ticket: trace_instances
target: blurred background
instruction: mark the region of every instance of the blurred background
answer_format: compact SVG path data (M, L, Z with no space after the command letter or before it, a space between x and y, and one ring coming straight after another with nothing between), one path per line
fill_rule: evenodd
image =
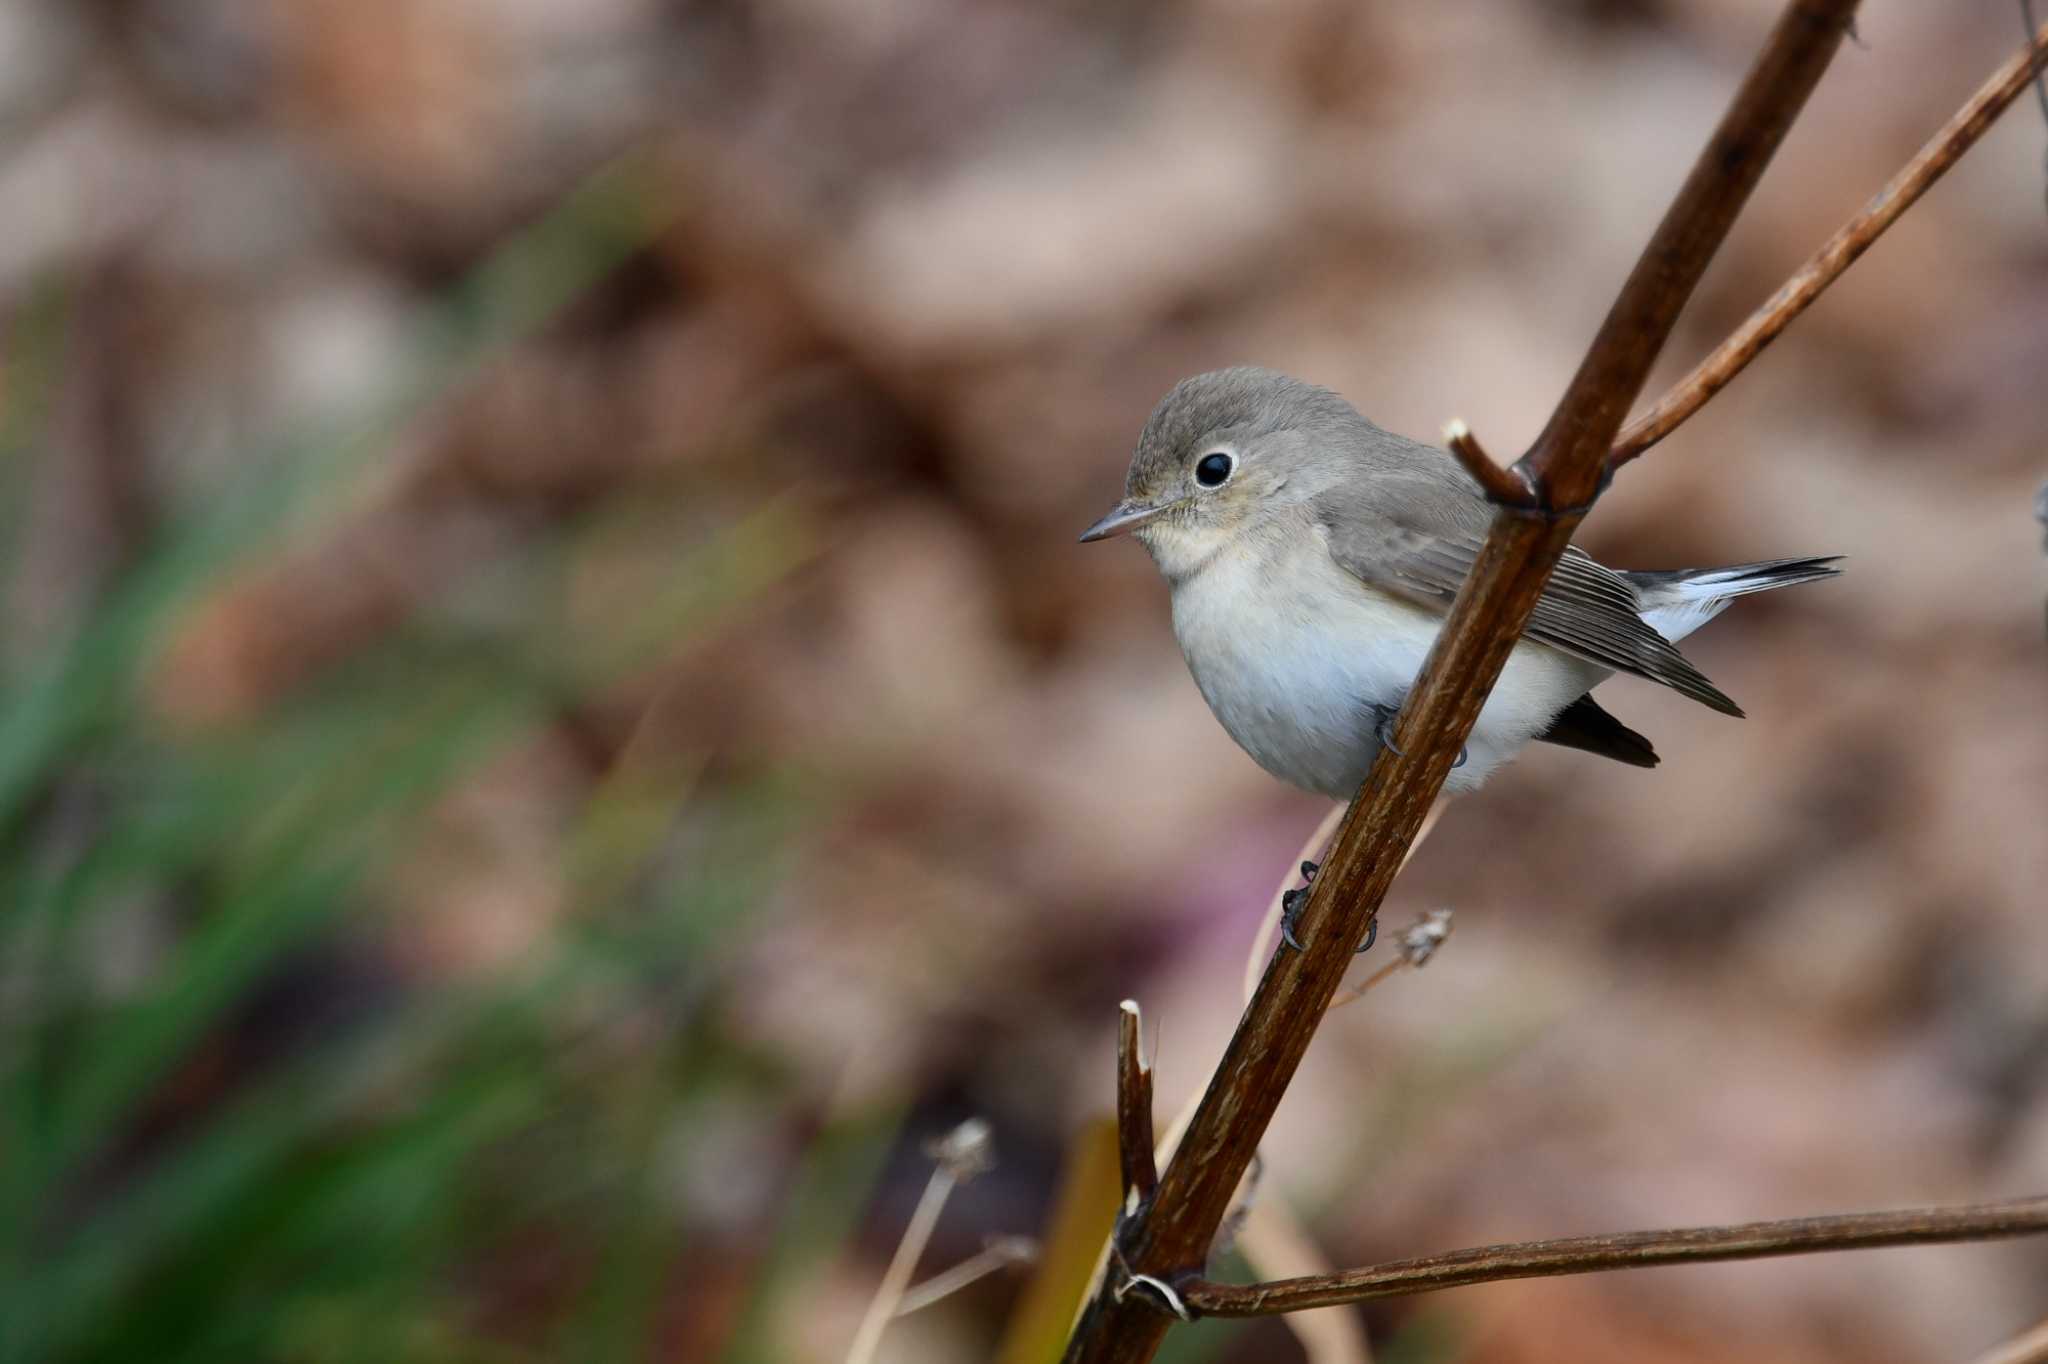
M1143 418L1179 376L1254 361L1334 386L1390 428L1427 437L1459 415L1500 455L1531 439L1778 7L1764 0L1392 4L971 0L6 0L0 7L0 818L0 1361L840 1360L931 1169L922 1143L971 1115L991 1123L997 1164L948 1204L919 1276L1045 1225L1078 1140L1110 1107L1116 1001L1135 995L1156 1032L1162 1123L1204 1079L1239 1008L1242 963L1260 908L1327 807L1264 776L1208 717L1171 640L1164 587L1137 546L1073 541L1114 498ZM1269 1137L1263 1196L1293 1210L1335 1264L1424 1254L1470 1243L2016 1195L2048 1189L2048 575L2032 507L2048 431L2048 129L2022 104L1733 390L1617 481L1581 539L1609 563L1660 568L1841 552L1843 580L1743 602L1687 650L1751 715L1739 723L1627 680L1600 696L1664 754L1655 773L1546 749L1451 807L1386 909L1390 927L1451 907L1459 932L1440 959L1332 1017ZM2048 1314L2048 1247L2019 1241L1500 1285L1374 1305L1363 1317L1386 1361L1962 1360ZM1681 373L1867 197L2022 39L2012 3L1891 3L1867 11L1674 339L1659 378ZM1031 1275L1016 1268L896 1324L883 1360L991 1359ZM1287 1330L1272 1322L1177 1329L1175 1361L1298 1358Z

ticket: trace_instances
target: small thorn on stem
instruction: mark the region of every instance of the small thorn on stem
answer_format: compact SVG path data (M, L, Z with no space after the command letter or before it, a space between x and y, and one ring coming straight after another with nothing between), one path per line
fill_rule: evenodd
M1542 500L1520 471L1500 465L1488 454L1463 419L1453 419L1444 427L1444 439L1447 448L1479 485L1489 501L1501 506L1524 511L1539 511L1543 509Z
M1142 1053L1142 1017L1138 1003L1127 998L1120 1005L1118 1052L1118 1145L1122 1185L1127 1205L1150 1198L1158 1182L1155 1151L1152 1072Z

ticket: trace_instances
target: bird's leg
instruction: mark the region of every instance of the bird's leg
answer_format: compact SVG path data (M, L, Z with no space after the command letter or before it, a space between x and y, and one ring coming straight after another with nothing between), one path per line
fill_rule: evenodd
M1284 944L1297 951L1303 950L1293 931L1300 912L1305 906L1320 866L1316 862L1304 861L1300 869L1305 883L1303 887L1285 892L1282 897L1281 937ZM1355 953L1362 954L1370 950L1376 941L1377 931L1377 916L1369 926L1367 938Z

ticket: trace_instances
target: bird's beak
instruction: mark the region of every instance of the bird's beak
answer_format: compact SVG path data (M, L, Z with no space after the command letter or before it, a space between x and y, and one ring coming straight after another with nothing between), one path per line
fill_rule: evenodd
M1168 511L1172 504L1149 505L1126 498L1081 534L1079 540L1083 543L1097 541L1126 533L1150 522Z

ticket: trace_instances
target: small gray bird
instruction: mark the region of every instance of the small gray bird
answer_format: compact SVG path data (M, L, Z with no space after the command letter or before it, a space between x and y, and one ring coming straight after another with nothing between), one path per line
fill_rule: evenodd
M1171 585L1174 630L1197 685L1224 728L1265 769L1290 783L1344 801L1358 788L1488 531L1494 512L1475 482L1448 452L1381 430L1335 393L1265 369L1234 368L1196 376L1179 383L1151 414L1130 466L1123 500L1079 538L1085 542L1134 531ZM1470 791L1531 740L1542 740L1649 768L1659 761L1649 741L1600 708L1588 692L1617 671L1655 680L1730 716L1743 713L1674 647L1738 596L1837 575L1833 556L1776 560L1718 569L1639 572L1610 571L1573 546L1560 562L1480 715L1446 791Z

